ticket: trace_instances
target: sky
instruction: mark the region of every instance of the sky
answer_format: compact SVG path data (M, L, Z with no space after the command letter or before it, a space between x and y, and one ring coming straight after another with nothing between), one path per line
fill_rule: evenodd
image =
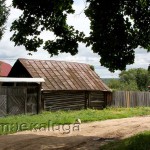
M6 30L4 35L1 41L0 42L0 60L4 61L12 65L13 65L18 58L40 59L51 60L56 60L71 61L83 63L86 63L94 66L97 73L101 78L117 78L120 72L121 71L116 71L113 73L109 72L109 70L101 65L99 61L100 60L100 56L99 56L95 53L93 53L90 47L85 47L85 45L83 44L79 44L79 51L77 55L73 56L70 56L72 55L66 53L60 54L57 56L50 57L50 55L45 51L41 48L37 51L39 52L32 53L32 56L28 55L28 51L25 50L24 46L14 46L14 42L10 41L10 37L14 33L10 32L11 23L21 15L21 11L13 8L11 8L10 14L7 21L6 26ZM86 0L74 0L74 4L73 7L75 10L75 14L71 15L68 16L67 21L69 25L73 25L74 27L80 31L82 31L87 35L89 35L90 29L90 22L86 16L84 15L85 1ZM147 53L147 51L141 48L137 48L136 50L135 48L135 63L127 66L127 69L134 68L143 68L147 69L149 64L150 64L150 53ZM45 32L41 35L44 39L53 38L53 35L46 32ZM6 1L7 6L11 6L12 0L6 0Z

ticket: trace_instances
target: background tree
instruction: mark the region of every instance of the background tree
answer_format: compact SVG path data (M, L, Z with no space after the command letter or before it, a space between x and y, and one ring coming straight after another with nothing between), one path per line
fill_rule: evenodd
M142 91L146 91L148 90L148 86L150 83L150 73L149 75L148 70L142 68L138 68L136 69L130 69L127 71L122 71L119 75L119 80L116 80L115 82L111 80L110 81L108 85L109 87L110 85L110 88L117 90L126 90L131 91L129 90L135 91L137 90Z
M137 68L136 81L137 85L140 91L148 90L148 87L150 83L150 75L148 71L144 69L140 69L142 68L138 69Z
M5 27L6 26L4 26L8 16L9 12L9 10L5 3L6 0L0 0L0 41L4 33Z
M111 79L106 82L108 83L104 82L109 86L110 89L115 90L121 90L120 87L120 83L119 79Z
M150 73L150 65L149 63L148 69L149 75Z
M130 69L127 71L122 71L119 75L120 81L125 83L125 81L128 85L131 81L136 81L136 79L137 69Z
M134 63L134 49L140 46L150 51L150 0L110 0L109 2L105 0L87 0L89 3L89 7L85 11L86 15L87 15L91 22L91 27L90 37L87 38L87 46L92 45L93 51L101 56L100 63L111 71L118 70L116 69L124 70L127 64L131 64Z
M148 70L148 76L149 74L148 80L149 78L148 85L149 87L150 85L150 63L147 70Z
M110 79L108 83L108 86L114 91L118 90L125 91L139 91L139 90L135 81L134 80L130 82L129 81L129 85L127 82L124 82L119 79Z
M100 56L100 61L101 65L107 67L110 71L119 70L117 69L124 70L126 67L126 65L134 63L134 56L135 54L134 49L140 46L150 51L150 0L112 0L108 1L104 0L86 0L88 6L85 11L86 16L88 17L91 22L90 28L91 30L89 37L84 37L83 33L76 30L71 26L66 23L67 15L75 12L72 8L73 0L29 0L13 0L13 6L23 11L23 12L19 19L14 21L11 28L14 32L14 33L11 39L17 45L24 45L28 51L36 51L38 47L44 44L44 49L48 51L52 55L56 55L61 52L68 52L74 56L78 51L78 42L85 42L87 46L92 46L92 50ZM55 40L49 40L45 42L39 36L43 30L49 31L54 33L56 37Z

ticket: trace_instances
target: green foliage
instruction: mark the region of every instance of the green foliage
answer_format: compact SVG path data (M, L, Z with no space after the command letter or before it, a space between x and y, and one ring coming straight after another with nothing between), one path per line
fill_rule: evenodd
M60 53L65 52L74 55L78 52L77 47L78 49L78 45L77 41L81 41L82 38L84 34L74 30L73 26L69 26L66 21L67 19L67 14L71 14L75 12L74 11L72 7L73 1L73 0L41 0L13 0L13 6L23 11L22 15L18 19L13 22L11 27L11 31L15 31L12 37L11 36L11 40L15 42L15 45L24 45L26 49L26 50L33 51L37 51L37 47L38 48L42 45L44 45L43 48L48 51L51 55L57 55ZM53 32L56 37L54 40L48 40L44 42L40 37L40 34L44 31Z
M149 75L150 73L150 66L149 64L148 69Z
M131 81L135 81L136 80L136 76L135 76L137 73L137 69L130 69L127 71L122 71L119 75L121 81L124 82L128 83L128 85Z
M103 150L149 150L150 148L150 141L149 143L150 135L150 131L147 131L142 133L131 137L120 141L114 142L112 142L101 147L100 149Z
M138 91L139 90L135 81L128 82L130 83L120 81L120 79L118 80L113 79L108 82L108 86L114 91L118 90L129 91Z
M111 89L116 90L134 91L146 91L148 90L148 86L150 83L150 73L149 75L148 70L140 68L136 68L138 69L130 69L127 71L122 71L119 75L119 80L117 80L113 79L109 81L108 85Z
M94 72L95 70L95 69L93 65L90 65L90 67Z
M147 70L141 69L137 69L136 80L137 85L140 91L147 90L148 88L149 83L150 85L150 76Z
M146 69L138 68L136 69L130 69L127 71L122 71L119 76L120 76L120 81L124 83L129 84L132 82L135 82L133 83L137 84L137 86L138 90L143 91L148 90L148 86L150 83L150 75Z
M113 0L109 1L103 0L87 0L89 3L89 7L85 11L86 17L87 15L91 22L90 30L91 28L90 37L87 37L87 46L91 45L94 52L99 54L101 57L100 61L101 65L107 67L111 71L118 70L116 69L124 70L127 64L132 64L134 61L134 49L140 46L150 51L150 14L150 0L117 0L113 1Z
M121 83L121 89L120 87L121 90L130 91L139 91L139 90L135 81L131 81L129 84L125 82L126 83Z
M28 125L31 128L28 130L32 130L34 128L38 129L38 126L34 127L29 125L36 123L38 124L47 123L49 122L47 121L51 121L52 124L50 125L61 125L75 123L76 118L80 118L82 122L101 121L101 120L114 119L124 118L136 116L146 115L150 115L150 108L148 107L140 107L138 108L109 108L102 110L97 110L91 109L75 111L65 111L47 112L43 112L43 113L38 115L34 115L30 116L31 115L25 115L9 116L4 118L0 118L0 135L3 134L13 133L16 132L21 131L20 127L18 130L17 125L20 125L24 123ZM8 124L6 123L12 124L14 125L12 129L13 130L7 130L4 132L3 133L2 126L4 124Z
M85 0L88 4L85 10L85 15L89 18L91 23L90 27L91 31L89 37L85 37L83 33L76 30L71 26L68 25L66 21L67 19L67 15L75 12L72 7L73 3L73 0L34 0L13 0L13 6L19 9L23 12L19 19L14 21L10 30L15 32L14 33L10 40L15 41L15 45L25 45L26 50L33 51L37 51L37 47L38 48L43 45L43 48L48 51L52 55L57 55L60 53L65 52L69 53L73 55L77 54L78 50L78 42L84 42L88 46L92 46L92 51L101 56L100 61L101 65L107 67L111 71L118 70L124 70L126 67L126 65L134 63L134 49L140 46L150 51L150 28L149 24L150 20L150 0L117 0L113 1L99 0ZM40 37L41 31L46 31L53 32L56 37L54 40L48 40L44 42Z
M7 0L0 0L0 41L4 33L5 27L6 26L4 26L7 19L9 13L9 9L8 8L5 4L5 1Z
M109 88L113 89L111 90L116 90L120 89L120 81L117 79L110 79L107 84L108 84Z

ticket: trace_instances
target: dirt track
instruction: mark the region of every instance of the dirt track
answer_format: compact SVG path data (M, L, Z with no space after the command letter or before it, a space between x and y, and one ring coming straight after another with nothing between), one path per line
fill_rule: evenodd
M62 131L37 131L39 132L33 131L25 131L10 135L0 136L0 150L57 150L55 149L62 150L98 150L100 147L100 145L110 141L128 137L137 133L142 132L140 131L150 130L150 116L147 116L143 117L136 117L132 118L118 119L103 121L88 123L84 123L80 125L80 131L72 131L72 132L68 134L61 130ZM73 128L73 126L71 126L71 131Z

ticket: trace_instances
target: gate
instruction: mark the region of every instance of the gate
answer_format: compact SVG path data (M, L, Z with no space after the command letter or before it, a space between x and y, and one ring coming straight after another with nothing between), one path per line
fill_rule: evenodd
M24 114L28 113L33 114L37 114L37 90L36 88L38 87L29 87L31 88L23 87L10 87L2 86L4 87L0 87L0 117L10 115Z
M27 96L27 89L23 87L21 88L17 87L9 88L11 87L7 88L7 110L8 116L10 113L10 115L25 114L26 112L25 108L25 104Z

